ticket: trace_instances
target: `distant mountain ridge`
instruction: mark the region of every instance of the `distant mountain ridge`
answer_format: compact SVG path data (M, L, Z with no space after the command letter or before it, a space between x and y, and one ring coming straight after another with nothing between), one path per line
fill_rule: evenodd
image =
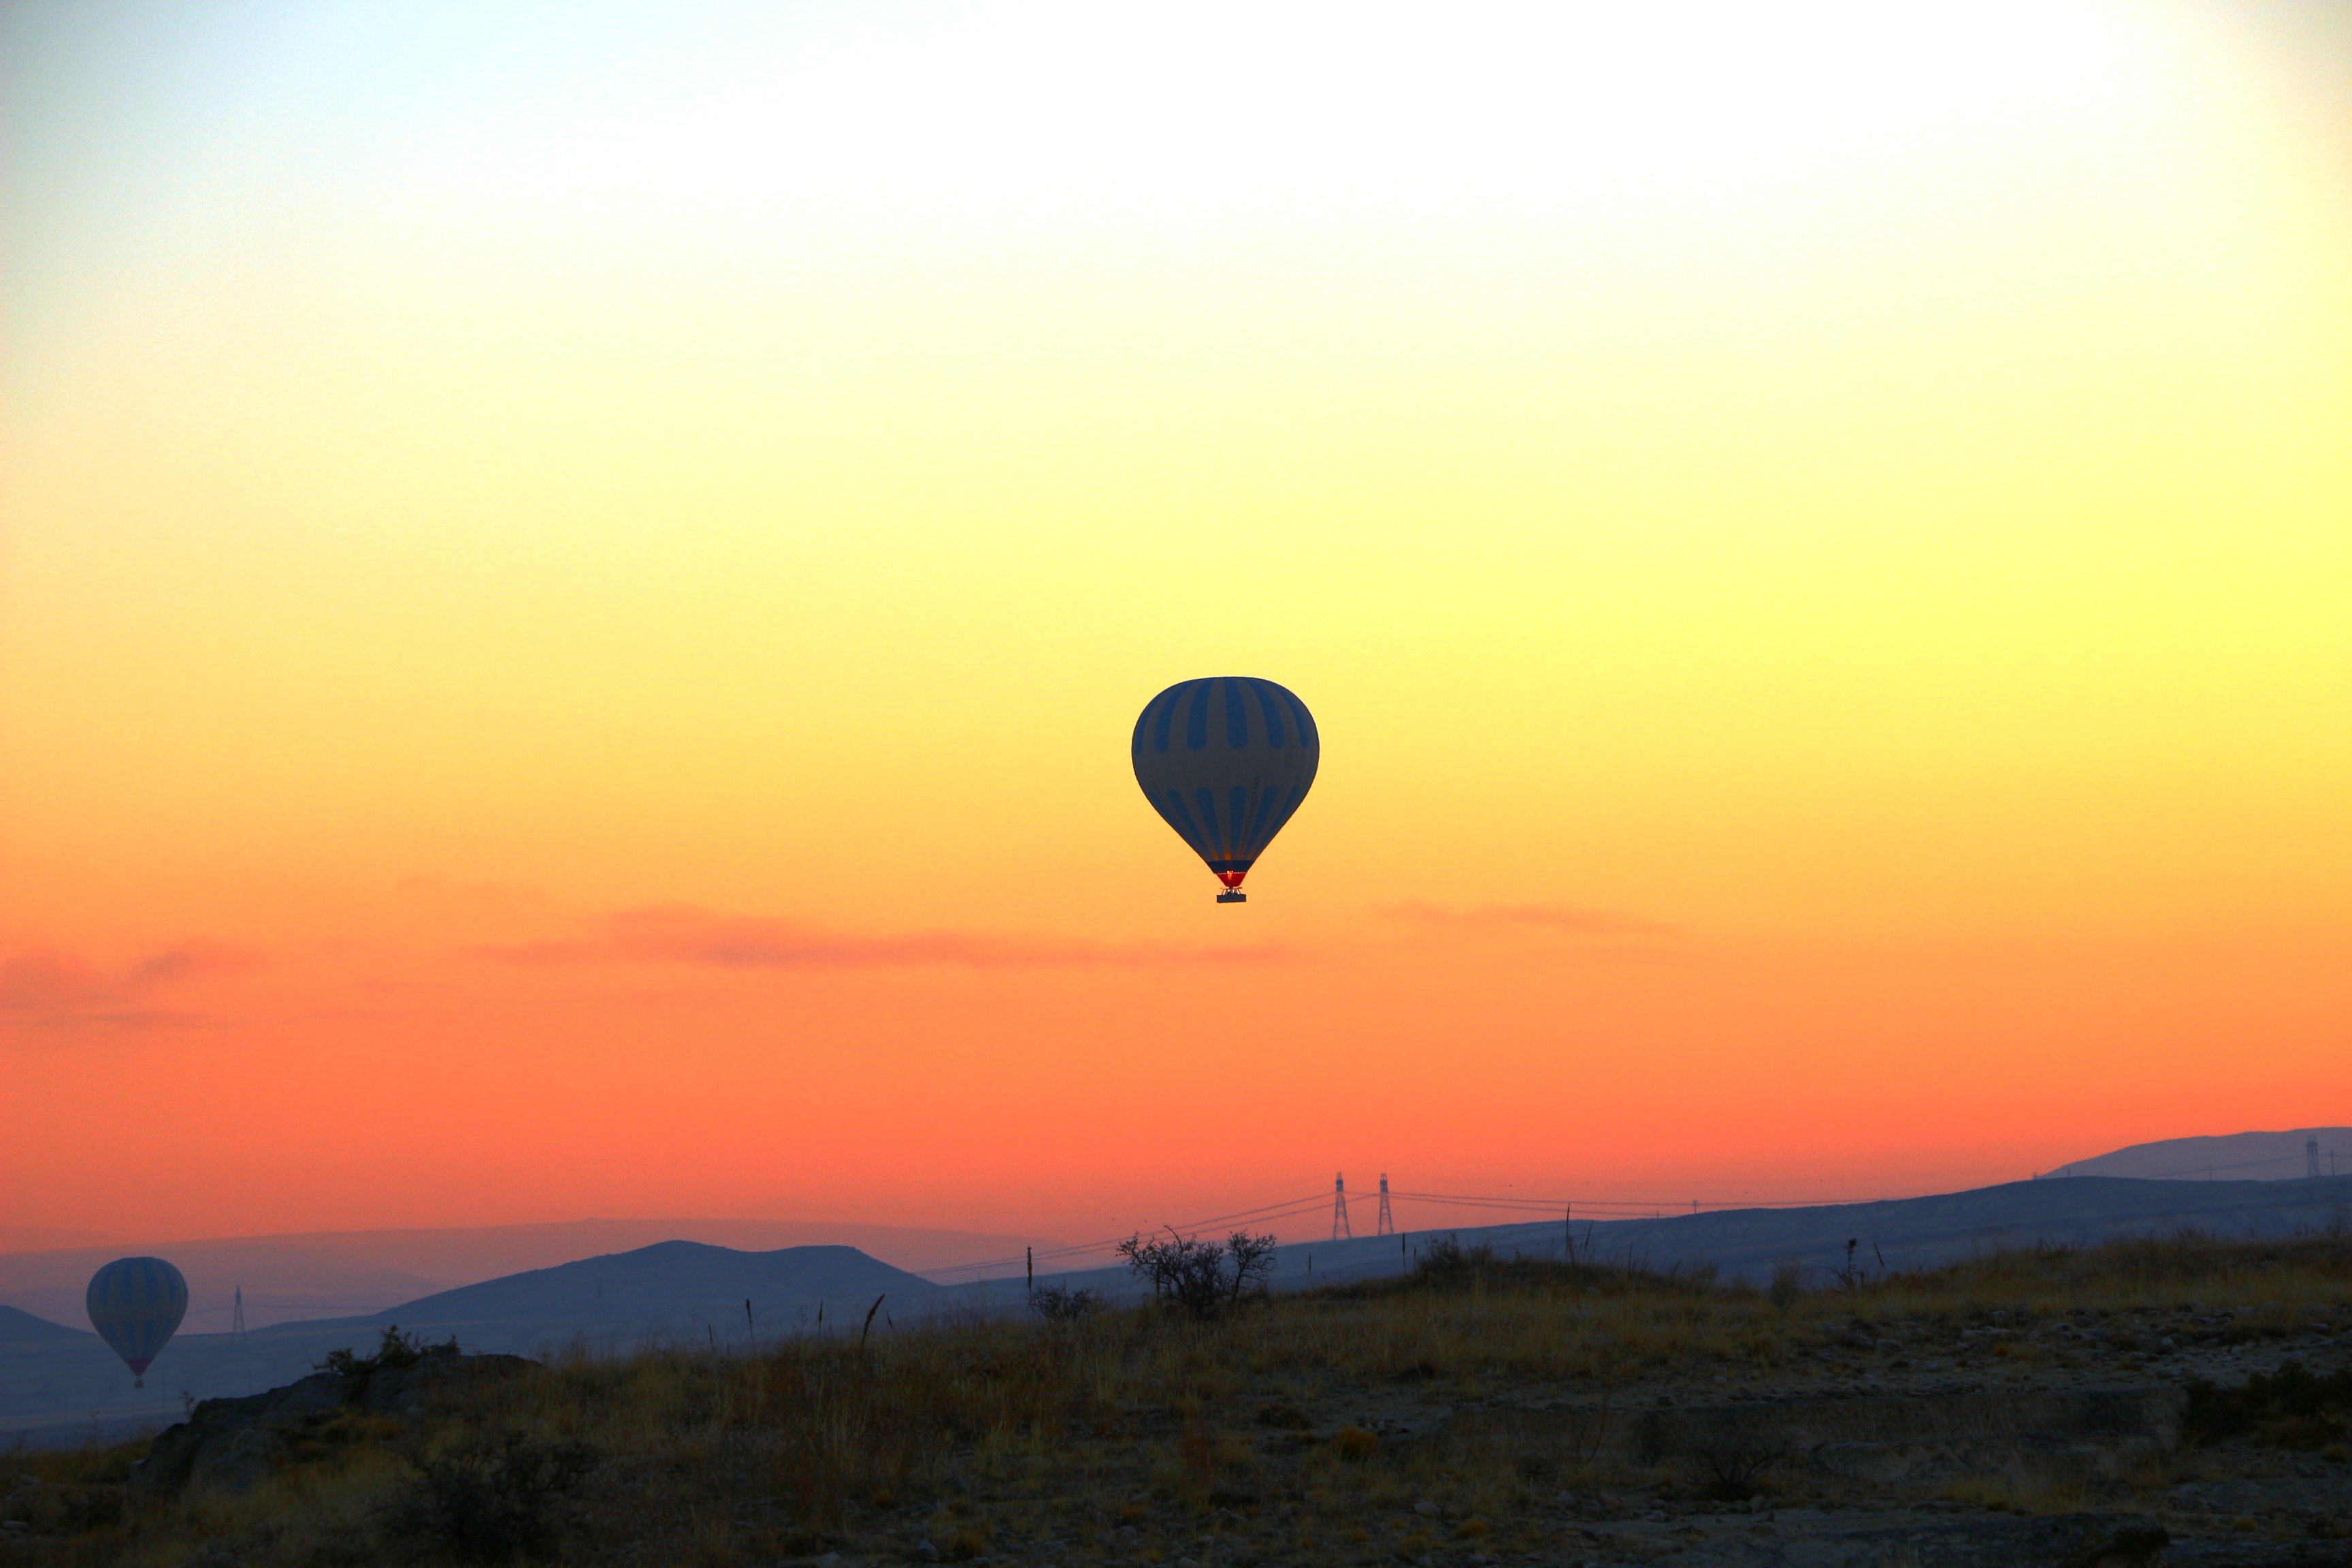
M2153 1180L2290 1180L2352 1173L2352 1127L2321 1127L2276 1131L2255 1131L2163 1140L2129 1146L2042 1173L2045 1177L2100 1176ZM2311 1143L2317 1143L2318 1172L2310 1170Z
M86 1330L78 1330L11 1307L0 1305L0 1343L67 1340L95 1340L97 1336Z
M829 1307L832 1323L885 1297L922 1312L942 1288L845 1246L809 1246L753 1252L675 1239L622 1253L595 1257L431 1294L364 1317L283 1324L263 1332L274 1338L319 1336L393 1326L432 1339L454 1333L468 1349L536 1351L554 1338L572 1337L595 1346L706 1335L737 1342L811 1329L819 1307Z
M39 1441L80 1441L97 1429L126 1431L174 1420L184 1398L249 1393L299 1377L335 1347L368 1350L389 1324L476 1349L541 1352L572 1343L598 1352L687 1341L737 1352L819 1329L854 1335L879 1297L878 1334L910 1326L937 1312L1022 1314L1025 1283L1019 1278L944 1288L845 1247L817 1246L753 1253L677 1239L435 1293L365 1316L278 1325L243 1335L183 1331L149 1372L146 1390L134 1395L124 1366L98 1339L19 1314L44 1337L18 1343L0 1335L0 1432ZM1974 1191L1865 1204L1732 1211L1575 1226L1579 1256L1643 1262L1657 1269L1714 1268L1726 1278L1761 1280L1780 1264L1795 1264L1811 1285L1832 1280L1854 1241L1870 1268L1921 1268L2002 1247L2088 1246L2111 1237L2196 1228L2229 1237L2283 1236L2326 1227L2352 1208L2352 1175L2310 1181L2151 1181L2107 1178L2020 1182ZM1274 1286L1280 1290L1395 1274L1445 1227L1395 1236L1286 1240L1277 1255ZM1457 1229L1461 1241L1537 1257L1559 1257L1569 1234L1560 1221ZM1055 1277L1133 1300L1138 1291L1122 1268Z
M587 1219L482 1227L310 1233L165 1242L152 1239L0 1251L0 1302L53 1320L79 1322L86 1283L97 1268L118 1256L146 1254L171 1257L189 1279L191 1300L184 1332L227 1330L236 1291L242 1287L247 1324L256 1329L288 1321L349 1318L462 1286L670 1240L688 1240L753 1252L811 1245L851 1246L899 1268L919 1271L985 1257L1019 1257L1028 1244L1048 1252L1059 1244L1046 1238L850 1222L711 1218Z

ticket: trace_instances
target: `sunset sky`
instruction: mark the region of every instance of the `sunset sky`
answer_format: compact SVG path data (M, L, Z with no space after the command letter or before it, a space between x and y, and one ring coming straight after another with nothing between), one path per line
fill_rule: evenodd
M2352 1117L2352 10L2339 5L1170 8L47 1L7 6L0 480L0 1196L7 1224L135 1238L663 1215L779 1215L1094 1236L1349 1185L1686 1203L1890 1195L2011 1179L2129 1142ZM1172 680L1231 673L1282 681L1321 723L1320 779L1234 907L1136 789L1127 743L1139 708Z

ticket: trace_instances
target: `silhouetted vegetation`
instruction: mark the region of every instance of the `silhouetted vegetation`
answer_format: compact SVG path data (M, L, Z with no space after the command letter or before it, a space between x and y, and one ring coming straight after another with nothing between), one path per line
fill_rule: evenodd
M1307 1563L1431 1555L1447 1540L1548 1561L1588 1552L1559 1532L1562 1509L1587 1521L1850 1495L1789 1456L1782 1412L1866 1406L1869 1383L1907 1364L2021 1390L2073 1366L2177 1377L2182 1356L2335 1338L2352 1319L2352 1241L2340 1236L2239 1243L2185 1235L2088 1249L2039 1248L1836 1289L1766 1290L1629 1265L1514 1258L1441 1237L1408 1277L1270 1297L1237 1312L1263 1282L1260 1245L1134 1243L1164 1273L1160 1305L875 1328L869 1343L814 1334L735 1353L686 1345L432 1382L423 1415L351 1417L352 1441L293 1449L247 1491L206 1489L126 1508L122 1480L142 1447L10 1455L4 1517L26 1525L12 1552L39 1568L166 1568L215 1560L250 1568L415 1560L765 1565L785 1557L913 1561L1017 1557L1055 1541L1072 1555ZM1937 1506L2063 1511L2145 1506L2189 1466L2247 1452L2339 1475L2352 1375L2295 1363L2228 1386L2189 1384L2185 1445L2091 1477L2017 1466L1936 1481ZM340 1369L373 1373L439 1350L393 1334Z
M455 1336L442 1344L428 1344L401 1331L395 1323L383 1330L375 1353L362 1358L348 1347L331 1350L319 1365L320 1369L363 1381L379 1371L404 1370L415 1367L429 1355L456 1355L460 1353Z
M1177 1305L1197 1319L1213 1318L1223 1309L1267 1291L1275 1261L1276 1237L1237 1230L1223 1245L1173 1235L1167 1240L1144 1240L1139 1234L1118 1245L1117 1253L1127 1261L1133 1274L1151 1286L1154 1300Z
M1655 1270L1633 1260L1602 1261L1582 1252L1572 1261L1498 1250L1489 1243L1463 1244L1455 1234L1441 1234L1420 1244L1412 1269L1407 1275L1369 1280L1340 1288L1348 1293L1378 1296L1403 1291L1516 1290L1579 1290L1611 1294L1626 1290L1707 1291L1715 1289L1715 1268Z
M396 1552L446 1552L473 1562L501 1562L552 1550L559 1537L558 1508L575 1495L600 1458L594 1449L581 1441L541 1442L512 1430L490 1436L469 1436L439 1452L423 1451L415 1456L416 1477L385 1506L381 1532Z
M1091 1289L1075 1288L1050 1282L1031 1290L1028 1300L1029 1310L1045 1321L1056 1322L1071 1321L1091 1316L1104 1310L1107 1304L1099 1292Z

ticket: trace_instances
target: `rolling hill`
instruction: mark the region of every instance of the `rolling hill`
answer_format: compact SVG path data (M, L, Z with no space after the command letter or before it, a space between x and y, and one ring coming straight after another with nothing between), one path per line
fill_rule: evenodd
M88 1331L72 1328L12 1307L0 1305L0 1343L16 1343L80 1340L95 1342L97 1336Z
M658 1218L593 1219L531 1225L408 1230L328 1232L163 1242L149 1241L0 1250L0 1302L61 1321L79 1321L86 1282L103 1263L131 1253L168 1256L187 1276L191 1296L186 1331L227 1330L235 1290L243 1288L247 1324L256 1329L289 1321L349 1319L454 1288L673 1240L688 1240L754 1253L805 1246L848 1246L905 1269L919 1271L977 1258L1019 1256L1029 1241L1051 1248L1053 1241L925 1227L793 1220Z
M2320 1175L2352 1174L2352 1127L2320 1127L2280 1131L2247 1131L2226 1135L2179 1138L2134 1145L2065 1165L2049 1174L2059 1176L2103 1176L2163 1180L2294 1180L2310 1177L2311 1143L2316 1142Z
M367 1315L277 1325L242 1336L183 1331L149 1372L147 1390L134 1394L126 1370L95 1336L43 1323L40 1340L0 1341L0 1430L47 1441L165 1423L187 1398L248 1393L291 1381L339 1346L366 1350L391 1323L435 1339L454 1336L467 1348L538 1353L574 1342L591 1350L626 1350L649 1342L688 1340L742 1349L818 1328L852 1334L877 1297L886 1298L877 1333L940 1311L1021 1312L1024 1299L1020 1279L943 1288L845 1246L813 1246L752 1252L676 1240L427 1294ZM2352 1175L2310 1181L2165 1181L2109 1177L2052 1179L1881 1203L1731 1211L1576 1226L1580 1254L1639 1261L1655 1268L1712 1267L1728 1278L1762 1281L1782 1262L1798 1264L1811 1285L1826 1284L1853 1239L1865 1268L1918 1268L2005 1247L2088 1244L2117 1236L2197 1228L2222 1237L2276 1236L2325 1227L2352 1211ZM1287 1240L1277 1254L1276 1289L1290 1289L1401 1272L1436 1231L1396 1237ZM1455 1229L1464 1243L1558 1258L1566 1240L1560 1221ZM1122 1269L1056 1276L1124 1300L1135 1294ZM42 1323L22 1312L7 1321Z
M434 1339L454 1334L469 1348L531 1352L566 1338L605 1346L690 1336L740 1342L814 1328L822 1307L830 1324L885 1296L920 1312L941 1293L941 1287L844 1246L810 1246L752 1253L681 1239L526 1272L419 1298L364 1317L307 1322L268 1331L279 1338L298 1329L304 1339L394 1325Z
M0 1343L0 1431L39 1440L77 1441L93 1432L166 1425L191 1398L252 1393L299 1378L337 1347L366 1351L394 1324L426 1339L457 1338L466 1348L538 1355L572 1344L604 1352L680 1339L737 1349L818 1328L854 1333L865 1311L884 1295L898 1318L925 1315L946 1295L940 1287L844 1246L812 1246L752 1253L678 1239L410 1299L390 1310L357 1316L281 1323L242 1335L182 1331L151 1367L142 1391L98 1336L46 1326L68 1339Z

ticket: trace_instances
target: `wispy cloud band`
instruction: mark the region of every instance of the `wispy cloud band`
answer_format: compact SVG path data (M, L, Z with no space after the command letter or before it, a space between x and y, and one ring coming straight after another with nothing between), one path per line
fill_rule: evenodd
M249 971L261 965L261 956L251 950L194 939L145 954L118 968L104 968L70 952L50 948L25 951L0 961L0 1027L59 1031L98 1028L142 1029L198 1026L209 1021L201 1014L153 1005L158 992L188 983Z
M578 936L476 947L475 953L503 963L530 966L673 963L734 969L818 969L931 965L994 969L1048 967L1267 963L1297 958L1297 951L1272 943L1195 947L1030 939L943 930L880 934L850 933L782 919L724 914L687 905L663 905L625 910L587 921Z

